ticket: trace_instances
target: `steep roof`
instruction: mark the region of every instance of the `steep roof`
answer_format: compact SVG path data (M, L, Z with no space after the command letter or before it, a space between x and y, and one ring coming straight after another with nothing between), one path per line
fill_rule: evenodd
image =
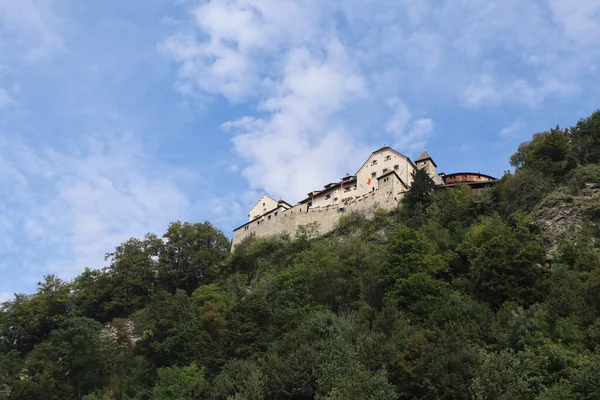
M397 155L405 159L409 162L409 164L416 168L416 166L410 158L392 148L388 146L384 146L373 152L372 153L365 161L357 171L357 174L367 163L371 157L372 156L385 150L389 150L396 154Z
M431 161L436 168L437 168L437 166L433 159L431 157L425 149L422 154L417 158L415 162L425 161L427 160L431 160Z

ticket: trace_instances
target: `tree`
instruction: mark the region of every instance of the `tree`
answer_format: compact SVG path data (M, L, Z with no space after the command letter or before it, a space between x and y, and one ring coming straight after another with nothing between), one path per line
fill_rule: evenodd
M577 166L577 160L571 144L570 138L567 130L562 130L558 126L548 132L539 133L534 135L532 140L521 144L516 153L511 156L510 162L517 170L522 169L528 169L541 172L543 174L552 178L557 181L564 177L568 173Z
M159 282L164 289L173 292L178 289L184 289L189 295L201 284L210 284L220 271L221 264L229 255L230 243L223 233L208 222L200 223L190 223L172 222L164 236L165 243L160 252L160 258Z
M153 234L147 234L143 240L133 238L116 247L115 251L106 256L111 262L106 271L110 278L110 285L111 297L110 301L106 306L108 317L125 317L147 304L150 298L157 291L157 283L156 279L158 268L157 257L163 245L162 241Z
M412 183L410 189L404 196L402 200L410 215L414 215L425 209L431 203L433 191L435 187L435 183L425 169L416 168L412 174Z
M113 343L110 338L101 332L102 326L96 321L86 318L73 318L68 320L62 328L52 332L48 340L37 345L27 358L25 373L29 387L29 392L41 394L41 398L80 398L84 395L104 387L107 383L110 375Z
M31 296L21 295L16 295L14 299L2 305L3 318L0 318L0 342L4 342L10 348L16 349L24 355L33 349L35 345L45 340L54 329L60 328L72 313L72 299L70 295L71 285L59 279L53 275L47 275L42 282L38 283L38 289L35 295Z
M474 291L478 299L487 302L497 309L504 301L513 300L521 304L529 305L541 300L545 294L544 281L549 271L543 267L545 252L535 232L536 227L530 218L521 212L512 217L511 225L504 223L498 216L488 217L479 224L473 226L464 241L459 247L459 251L465 254L470 264L470 272Z
M581 164L600 163L600 108L586 118L581 119L575 126L570 129L571 139L572 137L573 147Z
M266 398L266 390L267 378L259 366L254 362L247 360L232 360L224 365L221 371L214 381L214 394L216 398L221 399L239 398L247 400L260 400Z
M164 291L157 293L147 307L137 313L134 317L136 329L144 335L136 344L136 353L142 355L158 367L165 367L174 365L185 366L195 362L199 365L205 365L211 347L209 335L204 329L199 310L195 303L193 298L189 297L184 290L178 290L174 295Z
M189 366L181 367L173 367L161 368L158 372L158 377L157 382L152 391L152 400L170 400L174 399L181 400L192 400L206 397L202 396L208 389L208 385L204 378L204 371L195 364Z

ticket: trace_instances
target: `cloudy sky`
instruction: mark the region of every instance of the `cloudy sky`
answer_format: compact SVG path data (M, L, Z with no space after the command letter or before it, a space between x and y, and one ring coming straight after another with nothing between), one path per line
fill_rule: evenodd
M264 192L294 203L310 190L354 172L372 151L386 144L414 158L426 147L443 172L478 171L499 176L508 168L508 156L531 134L557 125L568 126L600 107L600 1L594 0L269 0L18 0L0 0L0 300L16 292L32 292L43 274L54 273L69 279L88 267L104 267L104 254L129 237L151 232L162 234L171 220L211 221L227 233L245 220L249 206Z

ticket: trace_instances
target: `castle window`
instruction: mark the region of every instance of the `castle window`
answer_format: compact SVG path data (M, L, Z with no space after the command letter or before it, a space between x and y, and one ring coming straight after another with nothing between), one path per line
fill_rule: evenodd
M398 170L399 169L399 165L394 165L394 170Z
M373 160L371 164L373 167L373 165L377 165L377 160Z
M260 221L257 221L257 225L260 225Z
M269 215L268 218L269 221L271 219L271 215Z
M331 194L327 194L329 195L326 195L325 200L329 200L331 198Z
M373 172L371 175L372 178L375 178L377 176L376 172Z
M388 171L388 169L386 168L383 169L383 174L387 173Z
M391 160L391 156L389 155L385 157L385 161L387 161Z
M277 216L278 214L278 212L276 212L275 211L274 216Z

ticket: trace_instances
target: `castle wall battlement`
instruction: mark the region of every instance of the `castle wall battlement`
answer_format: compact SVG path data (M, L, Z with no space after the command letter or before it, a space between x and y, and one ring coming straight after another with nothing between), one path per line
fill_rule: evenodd
M319 207L309 207L305 204L300 204L288 209L270 212L242 226L234 231L232 242L232 249L245 238L253 234L260 237L284 234L294 235L299 227L313 223L318 223L318 234L322 235L334 229L338 223L341 216L353 212L358 212L370 216L377 209L392 210L398 205L404 194L390 185L352 199L345 199L340 203Z

